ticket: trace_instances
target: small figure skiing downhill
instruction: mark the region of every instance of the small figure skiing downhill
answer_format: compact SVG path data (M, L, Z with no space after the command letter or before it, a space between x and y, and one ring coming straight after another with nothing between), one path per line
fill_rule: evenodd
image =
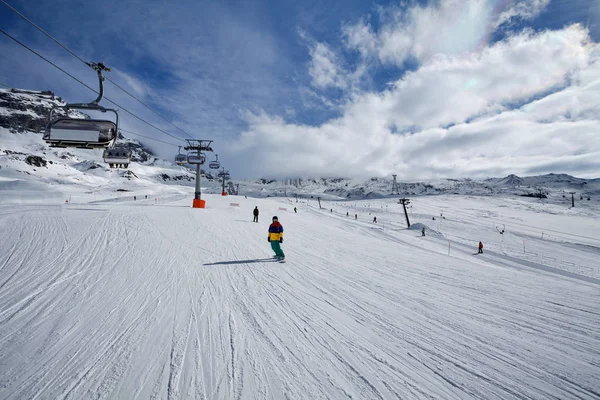
M285 258L285 255L281 249L280 243L284 242L283 241L283 226L279 222L277 216L273 216L272 221L273 221L268 230L268 240L271 244L271 247L275 253L275 258L281 262L284 262Z
M483 243L480 241L478 245L478 254L482 254L483 252Z

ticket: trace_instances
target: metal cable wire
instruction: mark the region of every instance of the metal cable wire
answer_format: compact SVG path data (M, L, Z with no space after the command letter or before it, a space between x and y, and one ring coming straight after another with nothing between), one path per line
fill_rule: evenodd
M182 146L178 145L168 142L153 138L146 136L126 129L120 128L119 129L120 131L128 133L134 135L138 136L151 140L165 144L176 147L180 147Z
M51 35L46 32L41 28L21 13L3 0L0 0L3 3L22 18L28 22L41 32L52 40L68 52L81 61L90 67L90 63L89 63L81 58L65 46L61 44L58 40L54 39Z
M97 94L99 93L97 90L91 87L80 80L71 74L42 55L1 29L0 28L0 33L2 33L37 56L44 60L79 83L90 90ZM130 111L107 97L104 97L106 100L135 118L161 132L171 137L180 141L183 141L183 139L179 137L173 135L145 120Z
M195 138L194 137L173 123L149 106L144 102L135 96L108 77L106 77L106 81L107 80L117 87L151 111L158 116L163 119L171 125L191 138Z
M91 64L80 57L47 32L10 5L3 0L0 0L4 4L18 15L33 26L42 33L61 47L66 51L82 62L88 66L91 66ZM149 106L144 102L109 78L107 76L106 79L120 89L161 118L192 139L194 137L179 127L162 115Z

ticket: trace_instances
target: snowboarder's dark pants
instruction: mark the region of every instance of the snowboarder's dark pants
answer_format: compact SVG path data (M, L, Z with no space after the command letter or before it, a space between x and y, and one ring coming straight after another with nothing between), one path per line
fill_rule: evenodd
M286 257L281 249L279 241L275 240L270 241L273 252L274 251L276 256L279 257Z
M253 222L258 222L258 217L256 214L253 218Z
M483 253L483 249L481 248L479 248L478 251L479 254Z

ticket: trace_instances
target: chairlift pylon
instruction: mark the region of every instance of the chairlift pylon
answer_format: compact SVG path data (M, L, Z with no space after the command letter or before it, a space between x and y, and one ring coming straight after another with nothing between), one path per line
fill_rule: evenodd
M98 104L103 96L103 78L102 71L111 71L101 63L90 63L89 66L97 72L99 83L99 90L98 97L90 103L76 103L53 107L50 112L47 126L43 138L52 147L105 148L113 146L118 137L119 117L116 110L103 107ZM85 113L88 111L95 111L103 113L109 112L114 114L114 120L110 119L99 119L91 118ZM89 118L75 118L70 115L74 110ZM63 110L64 115L55 116L57 110Z

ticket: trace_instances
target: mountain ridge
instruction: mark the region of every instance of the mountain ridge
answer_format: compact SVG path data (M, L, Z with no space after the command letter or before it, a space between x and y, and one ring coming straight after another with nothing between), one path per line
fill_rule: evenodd
M132 149L132 161L128 172L110 170L103 161L100 152L92 150L49 148L41 138L51 107L65 105L63 100L50 91L38 91L15 89L0 89L0 169L0 178L50 181L84 185L109 184L119 185L136 180L162 184L194 186L195 174L192 170L174 165L155 156L150 148L138 141L119 135L119 145ZM521 177L513 173L505 177L476 180L467 178L459 179L440 179L428 181L398 181L398 191L391 195L392 179L377 176L366 180L336 177L322 178L299 178L279 180L265 179L239 181L241 194L259 197L282 196L320 196L335 199L371 199L395 196L408 196L454 194L483 196L498 195L515 195L531 197L551 196L557 199L564 198L574 190L581 199L600 197L600 179L583 179L560 173L552 173L544 175Z

